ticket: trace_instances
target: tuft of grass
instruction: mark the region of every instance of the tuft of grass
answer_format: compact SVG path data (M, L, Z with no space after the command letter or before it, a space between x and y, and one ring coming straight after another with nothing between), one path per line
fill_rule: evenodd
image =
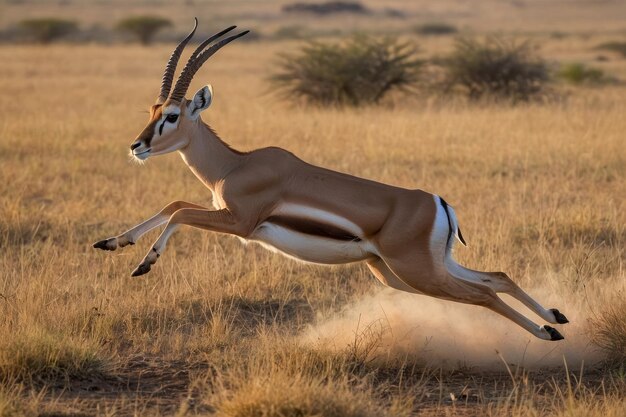
M596 317L592 319L592 342L600 348L605 354L609 364L619 369L626 369L626 301L623 296L616 297L613 303L606 303L603 310Z
M0 417L23 417L40 416L41 414L37 411L41 402L41 393L34 395L30 395L26 397L22 386L16 385L9 387L4 385L0 385Z
M397 416L410 415L416 399L422 397L425 391L424 372L403 361L392 360L376 364L365 362L354 356L351 348L334 351L321 346L311 347L304 346L295 338L283 335L273 327L263 327L254 341L244 341L240 351L229 350L220 355L219 359L212 361L218 368L207 391L208 403L215 404L220 416L240 416Z
M380 395L371 385L366 383L354 384L346 378L327 380L320 378L316 378L288 375L279 372L266 376L257 376L235 388L229 397L218 406L217 416L242 417L312 417L316 416L333 417L362 417L409 416L412 410L408 403L396 402L390 406L381 405L381 402L376 400Z
M453 25L447 23L439 22L433 22L431 23L427 23L415 26L413 29L414 32L420 35L433 35L437 36L440 35L450 35L458 33L458 29Z
M57 336L43 330L38 331L32 330L27 333L19 333L0 341L0 379L18 381L35 384L55 384L67 382L71 380L91 378L105 375L110 366L110 362L100 351L94 343L65 336Z
M626 400L618 395L588 392L575 392L565 393L557 388L553 394L554 398L552 403L538 403L531 397L537 393L529 395L525 398L517 400L515 404L497 405L494 407L488 407L482 415L489 416L507 416L516 417L539 416L570 417L622 417L626 404Z
M392 38L377 39L369 36L355 36L344 43L329 43L311 42L295 54L283 54L278 64L279 69L271 78L272 83L290 99L303 99L309 103L323 105L344 105L357 106L367 104L377 104L389 93L395 90L406 90L416 86L423 62L415 58L415 46Z
M546 83L549 79L548 67L545 61L536 55L529 42L521 42L509 41L496 37L489 37L482 41L474 39L464 38L456 40L454 51L448 56L438 61L445 71L445 78L443 82L443 88L445 92L459 91L473 100L488 96L489 97L509 99L513 101L525 101L544 92Z
M626 400L623 395L623 382L610 383L600 389L593 389L584 385L582 375L575 377L568 373L564 384L548 388L550 392L550 399L546 401L537 401L538 391L546 388L530 384L523 380L517 381L511 392L503 396L504 400L493 404L487 404L482 415L493 416L508 416L515 417L538 416L573 417L621 417L626 406Z
M586 66L585 64L576 62L578 63L570 63L562 66L557 73L558 78L569 83L579 85L581 84L596 85L608 82L610 80L601 69Z

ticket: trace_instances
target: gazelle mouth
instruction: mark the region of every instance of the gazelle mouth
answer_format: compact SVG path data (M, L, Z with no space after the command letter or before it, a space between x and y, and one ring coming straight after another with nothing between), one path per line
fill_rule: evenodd
M151 153L151 148L148 149L140 152L136 152L134 151L132 152L132 156L137 159L142 161L148 158L150 151Z

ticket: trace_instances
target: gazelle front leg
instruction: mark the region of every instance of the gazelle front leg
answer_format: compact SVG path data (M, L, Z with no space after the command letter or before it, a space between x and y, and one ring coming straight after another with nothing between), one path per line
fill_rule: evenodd
M164 250L167 242L170 237L177 229L182 224L188 225L202 229L242 236L246 234L246 227L240 222L238 222L229 210L225 209L214 211L206 209L188 208L184 208L175 212L171 217L167 225L151 249L136 269L132 273L133 277L142 275L150 271L152 265L153 265Z
M174 201L165 206L162 210L147 220L137 225L117 236L105 239L94 243L92 247L104 250L113 251L128 245L133 245L142 235L159 226L167 222L171 215L183 208L188 208L207 209L204 207L196 204L183 201Z

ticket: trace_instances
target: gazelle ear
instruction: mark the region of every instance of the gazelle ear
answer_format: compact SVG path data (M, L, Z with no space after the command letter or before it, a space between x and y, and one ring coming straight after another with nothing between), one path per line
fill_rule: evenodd
M188 105L189 115L194 121L199 116L202 111L209 107L212 101L213 93L212 85L208 84L202 88L195 94L193 98Z

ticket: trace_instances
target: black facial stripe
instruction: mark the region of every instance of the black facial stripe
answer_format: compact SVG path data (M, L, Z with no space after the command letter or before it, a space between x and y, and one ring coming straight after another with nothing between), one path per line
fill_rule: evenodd
M300 233L322 237L344 241L353 241L358 242L362 240L359 237L354 235L349 232L335 226L308 219L304 219L295 217L280 216L270 216L266 221L292 230Z
M154 135L155 128L158 121L159 120L152 120L140 135L137 139L145 143L148 148Z
M159 135L162 135L163 129L165 122L166 121L163 121L160 126L159 129Z

